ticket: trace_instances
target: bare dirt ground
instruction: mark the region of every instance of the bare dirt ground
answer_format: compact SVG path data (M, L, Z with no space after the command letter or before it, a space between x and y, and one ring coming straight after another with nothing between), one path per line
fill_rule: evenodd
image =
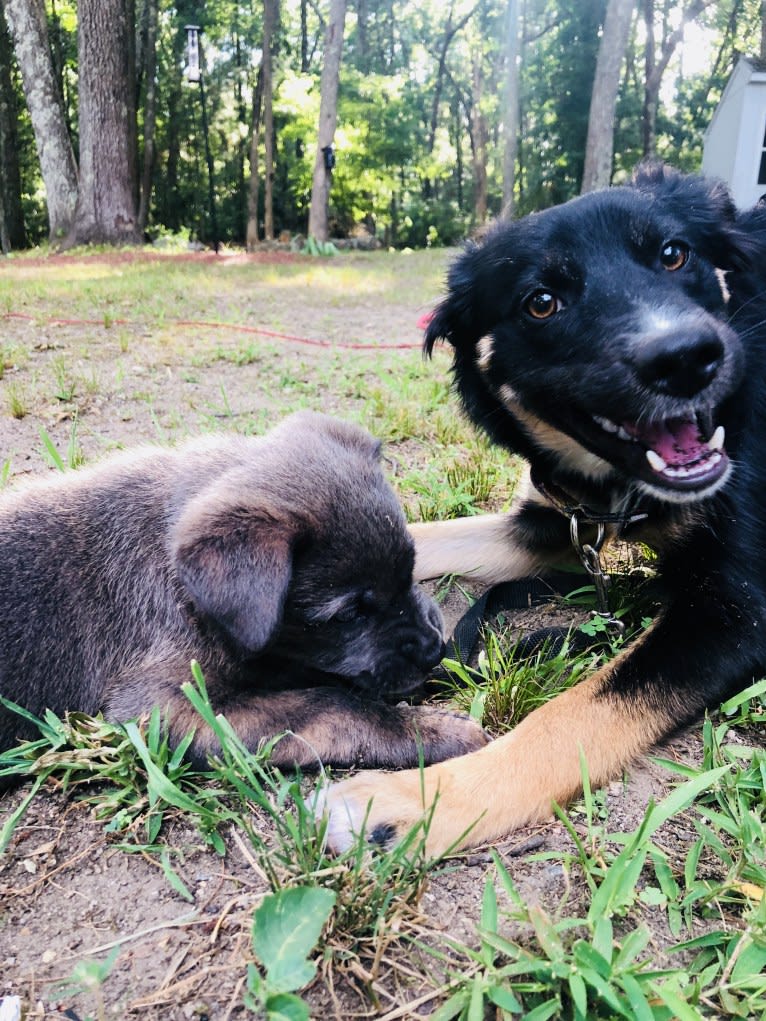
M0 864L0 995L20 995L28 1018L98 1017L99 992L66 988L78 961L102 958L118 947L118 957L103 985L103 1017L172 1021L250 1017L241 1002L246 963L252 959L249 940L252 911L267 888L240 834L228 833L225 858L205 848L197 833L180 817L163 838L177 852L173 864L193 897L190 903L171 888L154 854L126 853L77 798L51 788L35 799ZM94 457L117 445L157 438L173 438L222 423L229 429L257 411L266 420L277 416L288 392L319 375L328 358L321 348L261 336L251 364L234 357L244 344L241 330L197 328L191 332L171 325L149 333L140 322L117 323L119 308L111 322L89 328L87 348L81 323L53 322L44 317L2 319L3 345L22 346L30 353L22 368L7 365L1 387L23 386L29 414L13 419L4 408L0 422L1 456L10 460L10 475L45 472L40 435L41 425L61 451L66 450L77 410L77 441ZM415 1019L429 1016L439 1001L439 968L417 951L395 943L363 974L325 965L307 996L315 1018ZM479 849L432 874L419 906L421 932L443 934L474 945L483 885L490 866L488 849ZM497 848L525 899L554 907L567 897L569 910L584 896L561 863L529 856L571 847L562 824L552 823L516 833ZM606 804L611 832L632 830L640 820L650 799L660 797L670 781L667 772L648 760L608 788ZM295 302L288 333L314 338L366 337L376 329L376 313L347 302L321 330L310 304ZM386 336L417 346L420 336L415 324L422 306L387 310ZM673 861L681 861L694 834L676 819L657 838ZM669 934L661 910L646 907L658 963ZM76 376L76 401L29 382L58 376ZM676 739L663 754L686 761L699 755L696 735ZM20 801L23 791L0 797L0 825ZM334 411L338 395L320 386L320 405ZM453 595L445 610L453 620L464 604L463 596ZM258 371L265 358L270 365L262 387ZM222 309L209 308L209 318L218 318ZM356 400L345 394L344 411ZM444 374L446 360L434 369Z

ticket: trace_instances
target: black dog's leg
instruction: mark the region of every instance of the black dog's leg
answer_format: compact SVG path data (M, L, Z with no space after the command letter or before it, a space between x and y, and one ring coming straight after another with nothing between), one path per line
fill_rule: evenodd
M437 522L417 523L408 526L416 547L415 580L422 580L457 574L488 585L532 576L547 568L576 562L569 538L569 521L561 513L531 496L518 500L509 513L480 515Z
M591 784L599 785L615 777L639 755L700 715L705 706L715 705L758 675L758 663L763 661L762 641L754 636L765 627L764 610L698 590L672 606L643 638L609 665L530 714L517 728L475 753L429 767L423 774L415 769L393 774L363 773L329 788L330 840L338 851L346 846L364 822L369 834L385 833L388 841L401 837L435 805L426 842L432 853L494 839L522 825L549 817L552 803L564 804L581 789L581 753L587 763ZM742 644L743 626L754 635L753 645Z

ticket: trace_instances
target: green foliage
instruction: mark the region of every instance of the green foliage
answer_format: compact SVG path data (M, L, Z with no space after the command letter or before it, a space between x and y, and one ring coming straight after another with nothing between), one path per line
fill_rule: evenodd
M338 250L332 242L328 241L319 241L311 236L307 240L303 251L307 254L313 256L321 256L330 257L336 255Z
M475 227L475 117L479 111L487 124L488 199L491 216L501 213L504 130L506 0L481 0L480 4L393 0L349 9L346 20L336 139L337 159L329 202L332 234L343 237L362 224L389 246L455 245ZM262 35L262 7L221 0L204 4L161 0L157 49L156 151L149 233L153 239L182 235L212 241L199 87L184 80L186 22L201 24L207 110L219 233L223 240L240 243L245 239L252 113ZM537 0L524 6L520 68L520 123L516 207L521 213L570 198L580 190L591 91L607 1L590 2ZM317 128L325 11L318 6L287 0L282 3L274 54L275 229L306 234ZM760 6L755 0L707 4L694 22L705 34L710 66L690 75L675 58L665 73L657 121L657 153L687 169L699 168L702 136L738 53L749 53L760 29ZM624 177L642 156L646 33L638 10L621 80L614 150L616 178ZM12 105L17 108L17 142L27 234L36 243L46 236L45 204L32 130L18 74L14 72ZM66 0L49 8L49 26L54 62L76 150L78 123L76 4ZM680 20L680 3L655 4L657 42ZM139 46L137 72L139 141L145 127L146 75ZM258 217L262 231L263 195ZM139 31L143 5L137 5Z
M487 879L483 894L479 949L459 948L468 963L469 976L455 979L452 995L432 1016L437 1021L481 1019L488 1008L500 1019L523 1018L590 1019L619 1017L649 1021L696 1021L705 1016L761 1017L766 1010L766 910L762 901L749 909L750 923L736 934L722 930L671 946L670 954L700 951L686 969L653 967L650 929L635 916L640 904L655 900L642 894L650 861L664 896L673 886L664 854L651 837L708 790L717 791L729 767L724 765L697 772L657 805L651 805L634 835L605 834L600 823L594 823L594 804L585 772L584 781L588 838L584 841L566 815L561 814L576 847L575 860L592 893L586 915L554 914L521 898L510 874L495 852L496 882L507 899L508 907L501 911L492 877ZM500 923L504 914L527 934L520 940L504 935ZM676 886L672 895L677 904L682 895ZM616 854L611 847L623 845Z
M58 984L55 992L60 996L68 996L82 994L95 998L98 1021L105 1021L107 1014L103 990L103 986L113 969L119 954L119 947L115 947L102 961L96 960L80 960L74 967L68 980Z
M280 890L266 897L253 914L252 940L253 950L265 973L261 975L252 964L248 969L248 989L244 1004L254 1010L262 1009L270 1021L281 1017L308 1021L309 1011L305 1002L293 994L310 983L316 975L316 963L308 959L318 941L336 902L336 893L318 887L304 886Z
M84 455L78 443L77 432L78 420L76 414L72 420L66 453L64 457L60 454L48 432L41 426L39 430L43 446L42 451L44 457L51 466L62 472L79 467L84 463Z

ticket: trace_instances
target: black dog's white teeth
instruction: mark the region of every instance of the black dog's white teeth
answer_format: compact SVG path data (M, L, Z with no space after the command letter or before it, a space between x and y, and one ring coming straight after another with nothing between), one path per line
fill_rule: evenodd
M708 447L713 451L720 451L723 449L725 440L725 431L724 426L719 425L715 430L710 438L707 442Z
M692 479L696 476L706 475L722 461L722 454L717 451L712 452L710 457L692 464L675 466L668 465L653 451L647 450L647 459L654 470L662 473L665 477L676 480L683 480ZM654 455L656 462L652 459L650 455ZM661 463L662 469L656 466Z
M711 438L704 443L708 451L707 455L690 464L682 465L670 465L663 459L661 455L651 448L646 450L646 458L650 466L655 472L660 473L671 479L692 479L696 476L706 474L722 461L725 439L725 426L719 425L713 432Z
M653 470L657 472L666 472L668 467L664 459L652 449L646 449L646 458Z
M714 428L712 411L709 409L697 411L695 415L697 425L701 436L704 439L710 438Z
M606 432L615 435L621 440L635 442L634 438L620 425L608 419L598 416L592 416L595 423Z

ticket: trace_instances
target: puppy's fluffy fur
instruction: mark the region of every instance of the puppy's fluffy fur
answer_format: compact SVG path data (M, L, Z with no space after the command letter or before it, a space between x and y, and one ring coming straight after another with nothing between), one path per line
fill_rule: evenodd
M278 764L357 763L393 766L416 764L420 745L429 762L485 744L481 730L467 719L436 710L386 704L416 688L440 656L443 645L439 610L412 582L413 550L400 507L381 470L378 443L359 428L318 415L301 412L262 439L218 435L177 449L143 448L91 468L13 488L0 498L0 694L38 715L46 709L100 712L119 722L159 706L167 711L173 740L198 727L189 755L201 763L216 746L180 691L194 657L200 662L214 709L225 713L250 748L288 730L273 752ZM33 733L21 717L0 706L0 748Z
M367 773L334 787L329 794L333 840L342 847L361 823L373 798L368 824L374 838L393 839L417 821L436 798L428 841L433 851L489 839L549 814L552 801L563 803L579 790L583 752L594 784L613 777L637 755L753 681L766 670L766 444L762 419L766 393L766 211L738 215L724 186L653 165L641 168L632 185L593 193L516 222L500 223L456 260L449 275L448 290L427 330L427 350L442 338L453 346L456 388L469 415L497 442L527 458L539 488L524 495L510 514L414 527L419 578L459 572L490 582L519 577L572 556L569 534L571 508L578 507L585 540L593 541L593 519L601 519L610 534L647 542L659 550L668 601L654 627L614 662L533 713L513 732L474 754L429 768L386 777Z

